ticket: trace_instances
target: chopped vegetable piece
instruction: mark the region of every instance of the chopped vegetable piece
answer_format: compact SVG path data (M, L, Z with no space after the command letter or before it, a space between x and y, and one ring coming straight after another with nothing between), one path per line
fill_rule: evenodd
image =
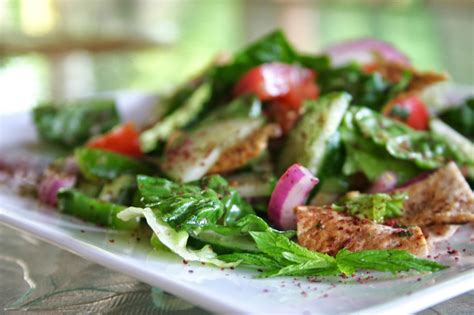
M70 158L56 160L52 163L43 172L37 187L38 199L46 204L53 206L56 206L57 202L57 194L60 189L65 188L70 188L76 185L78 174L78 168L73 158L69 157Z
M138 218L125 222L116 217L118 213L125 209L124 206L98 200L87 196L78 191L70 189L63 189L58 194L58 208L63 212L78 217L82 219L96 224L121 230L129 230L137 228L140 220Z
M372 184L369 188L367 192L371 194L381 193L385 193L391 191L397 186L398 180L396 173L391 171L386 171L381 174Z
M233 188L229 187L227 181L223 178L217 175L212 176L205 178L198 182L186 184L181 184L175 183L163 178L143 176L139 175L137 179L138 185L142 198L142 202L148 207L160 209L164 221L174 227L189 227L194 228L217 224L218 222L227 225L231 224L248 214L254 213L250 206Z
M329 139L335 134L340 124L349 105L350 97L347 93L332 93L321 98L316 102L312 104L295 127L289 134L280 154L278 169L281 173L294 163L298 163L307 168L313 174L318 175L322 168L326 157L326 152L327 148L330 143Z
M390 44L380 40L372 38L362 38L364 39L359 39L338 43L327 48L324 51L328 53L331 58L331 63L334 65L341 65L355 61L362 64L369 64L377 58L382 58L383 60L401 63L407 65L411 64L408 57Z
M399 217L403 214L403 207L404 203L408 198L408 194L400 193L391 195L382 193L372 194L361 194L357 192L350 192L343 198L336 203L332 205L333 210L342 212L346 212L354 216L357 216L362 218L366 218L378 223L384 222L387 219Z
M118 219L128 222L131 220L137 220L143 216L154 233L153 235L158 239L160 243L182 258L187 261L196 261L215 265L219 267L229 267L236 266L238 262L225 262L218 259L216 254L209 245L207 245L198 250L189 249L187 246L189 235L186 231L176 231L162 220L151 208L140 208L130 207L117 214Z
M93 138L87 142L86 146L88 147L101 149L110 151L126 155L133 157L141 157L143 154L140 148L139 141L139 134L135 127L132 123L127 123L122 125L121 125L114 128L106 134Z
M299 66L280 63L268 63L256 67L250 70L239 80L234 89L234 95L240 95L253 93L257 95L261 101L266 101L275 100L280 102L293 109L298 109L304 100L309 99L315 99L319 96L319 91L315 81L315 73L310 70Z
M236 144L249 136L263 125L264 121L260 118L237 118L218 121L212 124L200 127L190 132L181 134L169 141L165 149L163 160L161 165L164 172L171 178L180 182L188 182L200 179L204 176L219 159L224 150Z
M285 230L294 229L296 226L296 218L294 212L294 207L305 204L305 203L311 191L319 181L319 180L312 175L310 171L298 164L294 164L287 169L287 170L279 179L274 190L273 190L268 208L268 215L270 220L277 228Z
M75 150L74 156L81 172L85 177L91 180L97 180L101 179L110 180L125 174L149 174L153 171L150 166L144 162L116 153L99 149L82 147Z
M119 119L114 100L103 100L98 99L81 101L68 104L41 104L33 110L33 119L40 137L44 140L70 147L80 145L93 136L106 132L119 123Z
M419 130L427 130L429 122L429 113L427 108L425 104L415 95L410 95L406 96L402 96L398 97L393 100L383 109L383 113L387 116L405 123L414 129Z
M153 151L157 146L159 140L164 141L176 130L189 124L202 109L204 104L209 99L211 88L208 83L204 83L197 88L191 95L184 104L162 120L157 123L151 128L143 132L140 136L140 144L142 152L148 152Z

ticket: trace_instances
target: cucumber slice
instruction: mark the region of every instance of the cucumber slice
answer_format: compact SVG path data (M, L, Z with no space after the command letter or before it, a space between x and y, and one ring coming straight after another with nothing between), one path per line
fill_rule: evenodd
M451 127L439 119L432 119L430 122L430 128L432 132L436 134L443 139L457 150L458 150L466 156L472 159L469 161L465 161L470 164L474 164L474 143L455 130Z
M167 145L163 158L161 167L167 176L176 181L183 182L188 182L200 179L218 160L221 154L225 149L230 147L249 136L264 124L264 120L259 118L251 119L232 119L220 121L208 126L204 126L191 132L182 134Z
M292 163L298 163L311 171L314 175L318 175L321 171L322 166L327 159L326 154L332 143L333 136L336 132L350 103L351 97L348 93L342 92L328 94L309 106L308 110L301 119L293 130L289 134L282 150L278 165L278 172L283 173Z

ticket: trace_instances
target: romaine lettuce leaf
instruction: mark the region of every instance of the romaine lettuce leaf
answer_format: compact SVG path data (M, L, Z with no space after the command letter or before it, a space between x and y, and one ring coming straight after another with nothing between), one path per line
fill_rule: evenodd
M75 150L74 155L75 160L83 176L90 180L111 180L123 175L149 174L153 173L153 168L148 164L142 161L117 153L100 149L84 147L80 147Z
M187 261L194 261L213 264L219 267L229 267L236 266L239 262L225 262L217 258L217 254L212 249L209 245L207 245L198 250L191 249L187 246L189 235L185 230L177 231L167 224L150 208L142 208L130 207L117 214L118 218L125 221L141 217L145 217L147 223L154 233L155 237L165 246L170 250L182 258Z
M68 104L57 104L49 103L41 104L33 110L33 120L37 130L41 138L47 141L69 147L73 147L82 144L93 136L101 134L108 131L120 122L119 116L115 104L114 100L97 99L91 100L78 101Z
M185 184L179 184L163 178L140 176L137 177L138 187L142 197L142 201L145 206L158 209L163 213L162 218L164 221L176 228L194 228L220 224L223 225L231 225L241 218L248 214L255 214L250 205L232 188L228 184L226 180L220 176L214 175L196 182Z

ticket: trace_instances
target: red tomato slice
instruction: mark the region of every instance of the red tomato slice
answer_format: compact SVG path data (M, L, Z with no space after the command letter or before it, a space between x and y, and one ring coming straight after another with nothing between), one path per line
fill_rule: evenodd
M419 130L427 130L429 125L429 112L426 106L417 96L413 95L403 96L397 98L393 100L385 107L383 111L384 115L394 118L405 123L414 129Z
M141 157L143 154L140 148L139 141L139 134L132 123L127 123L116 127L107 133L103 135L94 138L89 141L85 146L96 148L98 148L134 157Z
M234 94L238 96L243 94L252 93L256 94L261 100L265 101L274 100L284 104L293 109L299 109L304 99L316 99L319 95L319 89L315 82L315 72L309 69L293 65L278 63L268 63L256 67L248 71L237 83L234 89Z

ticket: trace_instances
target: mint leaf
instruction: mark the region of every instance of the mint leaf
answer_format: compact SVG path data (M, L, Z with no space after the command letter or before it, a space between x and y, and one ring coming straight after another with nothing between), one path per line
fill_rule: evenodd
M322 266L319 262L311 260L302 263L289 265L279 269L275 269L263 272L257 278L265 278L281 276L321 276L338 275L339 271L336 264L330 264L326 266Z
M315 265L319 264L320 268L328 266L334 262L334 258L326 254L311 251L301 246L282 235L273 231L261 232L252 231L250 234L254 240L259 250L273 258L283 265L289 265L293 263L302 263L310 260L314 261Z
M278 269L282 266L274 259L270 256L263 253L234 253L232 254L221 255L217 257L223 261L231 263L234 262L240 262L240 265L244 265L257 268L264 269Z
M432 272L441 270L446 268L448 268L434 261L419 258L407 251L394 249L390 250L368 250L356 252L351 252L345 249L341 249L336 256L336 262L339 269L346 274L351 274L357 270L362 269L368 269L396 273L396 272L412 270L423 272Z

